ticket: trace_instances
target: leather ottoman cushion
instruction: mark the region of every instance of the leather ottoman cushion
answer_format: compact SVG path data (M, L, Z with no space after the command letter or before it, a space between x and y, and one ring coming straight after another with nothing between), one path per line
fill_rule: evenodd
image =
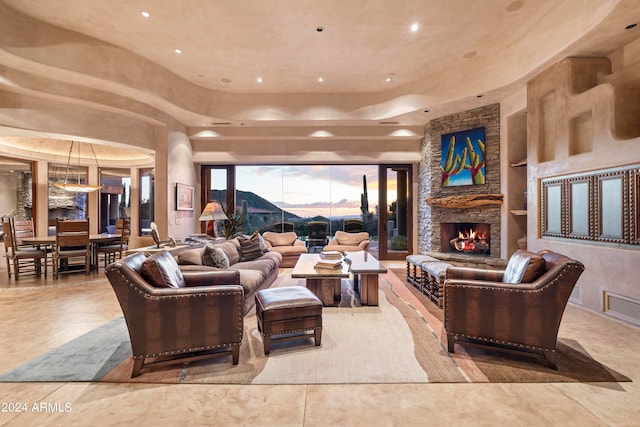
M265 289L261 290L256 293L256 305L257 315L262 318L264 323L292 319L321 316L322 312L322 303L318 297L305 287L299 286L289 286L291 287L273 288Z

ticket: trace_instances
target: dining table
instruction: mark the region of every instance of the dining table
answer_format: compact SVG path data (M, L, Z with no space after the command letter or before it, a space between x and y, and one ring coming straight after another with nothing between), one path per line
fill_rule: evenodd
M91 269L97 269L97 247L101 244L117 242L122 238L120 234L103 233L97 234L90 234L89 239L91 251ZM36 236L24 238L22 241L22 245L31 245L39 249L41 249L54 246L56 241L56 235L48 235L46 236Z

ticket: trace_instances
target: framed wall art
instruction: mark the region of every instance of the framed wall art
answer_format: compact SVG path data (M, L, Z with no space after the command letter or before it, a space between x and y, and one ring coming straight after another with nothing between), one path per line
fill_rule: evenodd
M194 211L194 187L184 184L176 183L175 200L176 198L176 210L183 211Z
M481 185L486 183L485 176L485 127L471 129L445 134L441 136L441 167L442 177L441 182L443 187L469 185Z

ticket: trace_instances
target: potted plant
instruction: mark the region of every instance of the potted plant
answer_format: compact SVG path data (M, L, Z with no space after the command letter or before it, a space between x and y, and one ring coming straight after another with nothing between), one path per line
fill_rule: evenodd
M224 237L228 240L233 238L242 233L243 216L235 211L231 213L231 206L227 206L226 210L223 206L223 210L228 219L221 221L223 225L223 231Z

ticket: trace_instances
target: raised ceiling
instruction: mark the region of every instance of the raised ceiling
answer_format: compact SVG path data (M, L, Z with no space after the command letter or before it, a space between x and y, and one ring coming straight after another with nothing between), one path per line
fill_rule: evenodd
M120 108L153 122L161 111L190 128L193 139L215 138L228 132L229 138L280 138L285 128L302 127L299 133L312 135L320 124L329 135L364 135L363 126L394 126L384 138L405 127L413 138L421 137L421 127L434 117L498 101L522 87L536 72L568 55L607 55L638 37L638 30L625 30L626 26L640 19L640 3L636 0L449 0L445 1L403 0L350 1L340 0L236 0L232 1L176 0L3 0L4 5L19 15L21 36L3 46L5 64L20 71L127 98L137 104L103 103L110 108ZM77 94L78 89L56 87L56 97L65 91ZM243 130L263 126L271 130Z

